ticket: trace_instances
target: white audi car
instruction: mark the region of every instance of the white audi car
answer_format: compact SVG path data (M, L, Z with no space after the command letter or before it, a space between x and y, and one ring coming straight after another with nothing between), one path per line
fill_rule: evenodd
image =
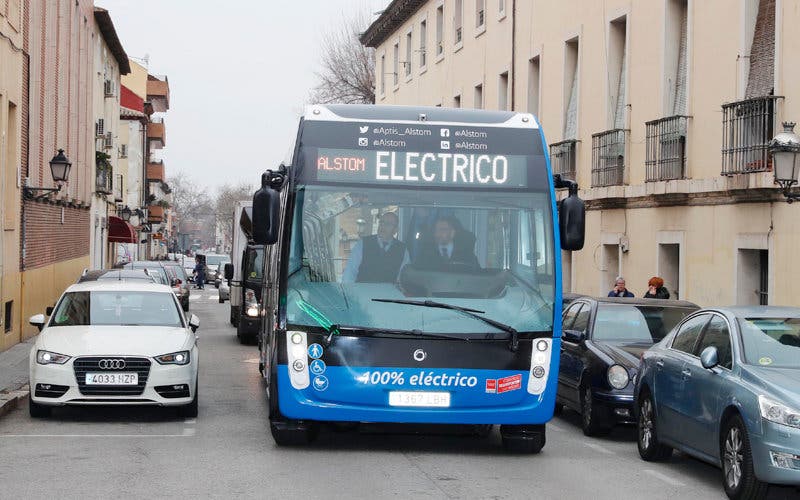
M48 417L54 405L148 405L175 406L183 417L195 417L198 411L198 352L196 331L200 320L193 314L187 318L171 289L165 285L142 282L93 281L72 285L63 294L54 308L48 308L49 321L43 313L30 318L30 323L42 330L30 352L30 413L32 417Z

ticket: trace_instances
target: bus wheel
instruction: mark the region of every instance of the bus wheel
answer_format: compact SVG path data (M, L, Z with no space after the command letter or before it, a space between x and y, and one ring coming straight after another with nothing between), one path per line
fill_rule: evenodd
M502 425L500 428L503 446L507 452L525 454L538 454L546 444L546 431L544 425Z
M273 439L278 446L300 446L313 442L317 435L318 431L317 427L306 422L287 420L270 420L270 428Z

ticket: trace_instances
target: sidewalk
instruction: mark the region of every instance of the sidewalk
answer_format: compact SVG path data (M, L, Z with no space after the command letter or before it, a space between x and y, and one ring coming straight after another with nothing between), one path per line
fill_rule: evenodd
M0 353L0 416L4 415L21 404L25 403L29 393L28 386L28 365L29 353L34 340L33 338L20 343L5 351Z

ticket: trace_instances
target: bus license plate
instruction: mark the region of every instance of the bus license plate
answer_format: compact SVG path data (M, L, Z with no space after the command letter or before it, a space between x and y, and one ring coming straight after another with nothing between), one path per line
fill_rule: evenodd
M389 394L389 405L401 407L450 407L450 393L446 392L432 392L410 391L391 391Z
M86 385L138 385L138 373L121 372L117 373L86 373Z

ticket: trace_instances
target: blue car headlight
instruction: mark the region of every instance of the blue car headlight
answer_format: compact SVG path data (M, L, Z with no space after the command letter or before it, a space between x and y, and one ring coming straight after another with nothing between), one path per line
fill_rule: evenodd
M791 408L768 398L760 394L758 398L761 416L766 420L780 424L796 428L800 428L800 411Z

